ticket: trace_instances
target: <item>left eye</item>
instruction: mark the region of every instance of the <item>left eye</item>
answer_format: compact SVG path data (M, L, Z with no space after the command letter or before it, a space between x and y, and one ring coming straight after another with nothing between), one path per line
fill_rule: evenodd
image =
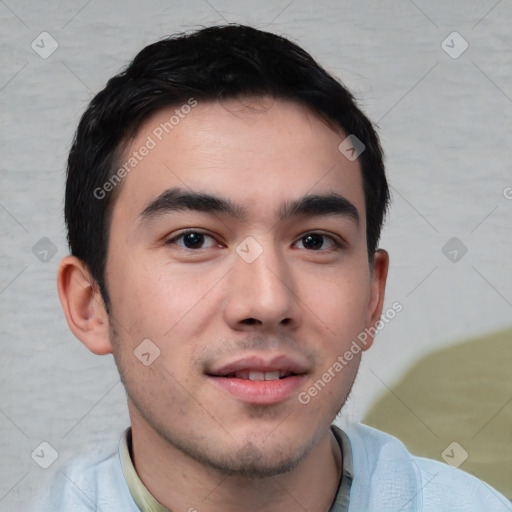
M309 233L300 238L297 244L302 244L302 247L298 247L316 251L322 249L331 249L339 245L335 241L332 237L323 234Z
M168 243L174 243L178 245L187 249L199 249L213 247L218 244L214 238L210 236L200 232L194 231L190 231L181 234L169 240Z

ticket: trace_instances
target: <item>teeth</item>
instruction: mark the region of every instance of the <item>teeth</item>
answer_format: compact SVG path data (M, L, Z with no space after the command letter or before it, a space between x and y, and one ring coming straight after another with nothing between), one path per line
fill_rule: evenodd
M249 371L248 374L248 379L252 381L262 381L275 380L279 379L280 375L280 371L259 372L261 371Z
M285 377L292 375L292 373L287 371L279 370L263 372L259 371L241 370L225 376L231 378L236 378L245 380L258 381L265 381L278 380Z

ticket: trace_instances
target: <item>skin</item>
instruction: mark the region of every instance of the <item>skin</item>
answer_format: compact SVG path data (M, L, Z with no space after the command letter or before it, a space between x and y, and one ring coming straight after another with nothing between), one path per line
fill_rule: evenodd
M306 405L299 403L297 393L308 390L365 329L375 324L381 316L389 257L383 249L376 252L371 269L367 258L365 203L359 162L346 159L337 148L346 136L294 102L250 97L242 101L199 103L124 179L112 213L106 280L111 300L111 316L107 315L97 287L84 264L72 256L65 257L58 272L59 293L70 329L95 354L113 353L127 392L132 429L134 465L142 481L157 500L172 510L224 511L297 511L297 504L310 511L328 511L338 486L341 458L329 427L348 396L358 370L361 352ZM248 355L264 356L285 354L304 362L308 370L296 392L282 402L268 405L244 403L211 383L205 373L213 365ZM141 221L141 213L163 191L174 188L222 196L247 209L243 219L222 212L170 211ZM301 215L280 219L278 214L282 204L308 194L328 194L334 192L344 197L357 208L359 223L346 215ZM142 146L157 125L168 120L174 109L157 112L143 126L127 150L127 155ZM150 366L144 366L133 352L144 339L150 339L161 352ZM252 263L247 263L235 250L250 235L263 251ZM200 249L185 248L185 238L177 238L188 227L207 235ZM312 232L320 235L321 247L315 249L304 236Z

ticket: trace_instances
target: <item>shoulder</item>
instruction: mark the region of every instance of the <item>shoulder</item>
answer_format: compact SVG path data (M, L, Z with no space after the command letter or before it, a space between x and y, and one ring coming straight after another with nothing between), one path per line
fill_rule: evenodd
M411 456L411 461L416 467L421 480L422 493L425 510L433 511L444 510L457 510L470 512L485 511L505 512L512 511L512 503L504 496L483 481L472 475L443 463L421 457Z
M402 506L404 511L409 510L429 512L478 512L482 511L505 512L512 511L512 503L491 487L474 476L440 462L411 455L401 441L391 435L361 424L351 424L343 429L350 441L352 452L354 477L351 501L364 503L368 510L389 510L381 504L390 503L390 511L395 506ZM367 495L362 499L360 494Z
M85 512L101 510L103 512L112 512L122 510L126 512L139 512L131 496L123 474L119 453L117 449L103 447L103 450L95 450L93 454L83 454L74 458L65 466L57 472L46 501L45 506L33 512Z

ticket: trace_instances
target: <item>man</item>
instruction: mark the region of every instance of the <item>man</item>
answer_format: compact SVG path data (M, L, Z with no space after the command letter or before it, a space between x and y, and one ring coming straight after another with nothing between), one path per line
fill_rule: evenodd
M350 393L363 351L370 347L382 313L389 254L377 246L389 197L378 136L347 90L300 48L282 37L237 25L210 28L160 41L143 49L125 71L111 79L83 114L69 157L65 211L71 255L63 259L58 274L59 294L70 329L94 354L113 354L127 393L131 427L124 432L117 452L101 460L77 459L53 488L49 510L154 511L404 511L511 510L505 498L476 478L442 464L410 455L397 439L360 424L343 431L331 424Z

